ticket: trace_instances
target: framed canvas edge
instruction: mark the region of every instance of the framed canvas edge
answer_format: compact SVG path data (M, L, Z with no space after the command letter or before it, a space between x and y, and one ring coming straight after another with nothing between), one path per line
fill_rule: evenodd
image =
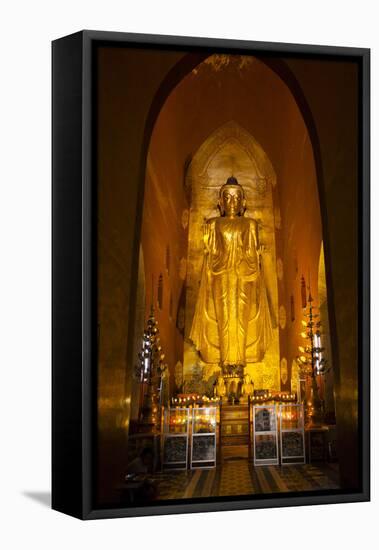
M371 213L370 208L370 157L371 139L370 110L370 50L364 50L361 55L362 78L361 85L361 133L362 143L360 144L362 161L361 169L362 177L361 222L361 251L362 267L360 275L361 279L361 305L360 316L361 328L360 339L362 364L361 383L361 427L362 459L361 463L363 492L367 495L370 501L371 461L370 451L371 409L370 355L371 347L370 298L371 294L370 267L370 247L371 243L370 228Z
M52 192L51 196L52 212L52 287L51 291L52 309L51 342L52 346L51 419L51 482L52 496L51 505L53 509L77 517L82 517L82 464L81 455L83 447L82 430L82 371L83 367L82 354L83 335L82 330L82 297L83 293L82 256L83 247L81 230L83 226L81 189L82 153L80 146L82 129L82 38L78 32L68 38L66 43L52 42ZM66 395L70 395L70 406L67 405ZM71 301L66 299L69 294Z
M82 427L83 514L82 519L95 519L185 513L266 508L320 504L329 504L370 501L370 273L370 49L332 46L323 46L208 38L184 37L84 30L82 34L83 46L83 111L82 158L83 162L82 179L83 213L82 239L83 247L83 317L82 412ZM92 298L94 290L92 250L97 237L92 232L91 220L93 199L92 181L94 162L92 155L92 128L93 116L92 93L92 55L95 42L127 43L175 47L192 47L242 49L252 52L262 50L276 52L284 55L292 53L339 56L352 56L361 61L361 111L362 135L361 151L362 163L361 167L362 181L361 228L362 266L361 275L362 285L360 321L362 371L361 386L362 406L360 412L361 424L362 457L361 461L362 491L335 495L287 496L275 495L253 500L177 504L138 508L92 508L93 459L92 455L93 431L93 414L94 408L92 392L95 377L93 370L92 358L93 344L91 336L91 328L93 321Z
M102 508L90 510L82 519L86 520L129 517L136 517L179 514L213 512L220 512L274 508L322 505L342 504L368 502L370 501L370 495L363 492L347 493L336 495L329 495L283 496L279 494L269 495L258 499L250 500L228 500L224 502L203 502L166 504L134 508Z
M170 35L148 34L125 32L90 30L82 30L84 42L112 42L116 45L117 43L165 46L172 47L207 48L245 49L251 52L261 50L277 52L284 54L305 54L330 55L363 57L371 51L370 48L366 48L347 46L324 45L316 44L306 44L279 42L270 42L238 39L201 37Z

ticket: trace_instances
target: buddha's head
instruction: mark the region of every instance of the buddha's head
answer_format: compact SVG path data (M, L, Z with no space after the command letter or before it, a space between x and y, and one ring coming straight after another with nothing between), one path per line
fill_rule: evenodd
M230 217L243 216L246 208L246 202L243 189L235 177L229 177L225 184L220 188L219 205L220 211L222 216Z

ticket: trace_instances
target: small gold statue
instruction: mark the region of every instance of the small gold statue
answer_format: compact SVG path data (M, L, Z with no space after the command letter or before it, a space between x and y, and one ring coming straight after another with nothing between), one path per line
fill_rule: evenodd
M248 373L247 375L247 372L244 376L244 380L241 391L241 395L245 397L252 396L253 394L254 389L254 385Z
M222 398L226 395L226 389L224 380L222 376L220 375L219 375L215 389L215 393L217 397Z

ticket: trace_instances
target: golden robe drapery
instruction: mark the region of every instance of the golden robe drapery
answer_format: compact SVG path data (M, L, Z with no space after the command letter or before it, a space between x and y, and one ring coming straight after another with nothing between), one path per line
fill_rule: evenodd
M272 328L262 268L259 256L258 231L255 220L243 216L211 218L204 225L204 258L198 296L190 336L203 361L207 363L216 363L222 367L230 365L245 366L247 362L256 362L261 360L272 338Z

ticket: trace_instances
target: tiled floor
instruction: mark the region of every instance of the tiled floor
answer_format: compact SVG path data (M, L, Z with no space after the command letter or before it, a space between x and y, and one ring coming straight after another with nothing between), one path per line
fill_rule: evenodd
M246 460L228 461L214 469L204 470L174 471L157 474L155 479L158 490L158 496L160 500L217 496L235 496L252 494L318 490L325 489L339 489L339 477L337 464L328 464L324 463L317 465L312 464L285 466L261 466L255 467Z

